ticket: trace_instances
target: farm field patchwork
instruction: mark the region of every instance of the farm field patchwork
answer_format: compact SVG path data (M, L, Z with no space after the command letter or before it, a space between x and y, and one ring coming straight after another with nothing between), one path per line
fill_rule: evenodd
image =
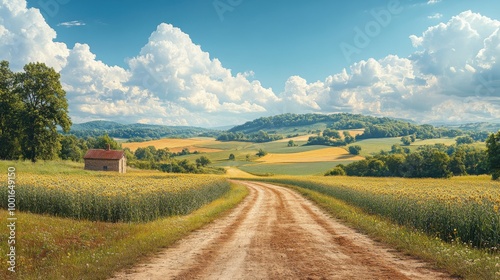
M167 138L163 138L165 139L154 140L142 142L122 143L122 148L128 148L133 151L140 147L144 147L153 146L158 149L167 148L173 152L179 152L183 150L181 149L187 148L191 151L197 151L205 153L208 153L221 151L221 149L214 148L204 147L204 145L209 144L216 142L214 138L195 138L183 139Z

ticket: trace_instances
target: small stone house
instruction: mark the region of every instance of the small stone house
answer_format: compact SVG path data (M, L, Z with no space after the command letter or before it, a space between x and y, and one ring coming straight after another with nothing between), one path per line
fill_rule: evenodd
M126 158L124 152L125 151L111 150L110 151L109 144L107 149L92 149L88 150L84 157L85 167L83 168L87 170L110 171L115 171L121 173L126 173Z

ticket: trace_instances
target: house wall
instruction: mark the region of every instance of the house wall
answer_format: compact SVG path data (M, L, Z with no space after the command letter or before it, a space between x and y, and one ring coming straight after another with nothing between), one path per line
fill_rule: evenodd
M125 173L126 171L126 160L123 156L123 158L119 160L112 160L90 159L85 159L85 165L84 169L88 170L109 171L116 171L121 173ZM104 169L104 166L107 166L107 170Z
M120 171L118 172L122 173L126 173L126 157L122 157L122 159L120 161Z

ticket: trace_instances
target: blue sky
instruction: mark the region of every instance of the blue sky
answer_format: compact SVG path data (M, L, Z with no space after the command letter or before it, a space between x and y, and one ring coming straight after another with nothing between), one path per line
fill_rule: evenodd
M494 121L500 118L498 78L495 74L498 51L494 44L500 17L500 4L496 1L409 0L339 1L277 1L251 0L145 1L119 0L97 1L54 0L0 0L0 37L4 37L0 50L22 49L23 57L0 52L0 59L8 59L15 69L32 60L44 61L59 72L70 102L70 113L74 122L102 119L130 122L214 126L239 123L259 116L290 112L298 113L313 112L321 113L344 112L408 118L422 122L449 122ZM36 36L25 31L29 25L38 26ZM449 57L440 53L457 52ZM36 40L44 42L36 47ZM2 26L8 31L1 34Z
M389 25L381 30L380 34L373 38L367 47L347 60L339 47L342 42L353 44L354 27L363 28L374 19L370 11L386 9L390 2L386 0L362 1L342 1L320 0L316 1L256 0L212 1L208 0L186 1L181 0L171 1L154 0L145 2L132 0L82 1L73 0L59 6L59 11L52 16L54 10L48 1L30 0L27 5L41 10L50 26L56 30L59 40L71 46L77 43L88 43L99 60L111 65L126 66L125 60L136 55L144 45L152 31L162 22L169 23L186 33L205 51L222 62L223 66L237 72L254 71L256 79L260 80L264 86L280 91L289 76L299 75L309 81L321 80L328 75L338 72L355 61L371 58L382 58L389 54L397 54L404 57L410 55L414 50L408 37L412 34L420 34L431 25L469 9L494 18L500 15L500 4L496 1L455 1L449 1L428 5L426 1L397 1L404 10L393 17ZM79 20L86 25L69 28L57 24ZM444 15L439 19L427 18L437 13ZM224 10L227 4L233 10ZM44 12L47 6L49 11Z

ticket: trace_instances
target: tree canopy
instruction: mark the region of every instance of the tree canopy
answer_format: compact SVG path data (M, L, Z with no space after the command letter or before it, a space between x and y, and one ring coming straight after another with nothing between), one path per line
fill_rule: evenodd
M487 150L487 159L490 170L492 174L492 179L496 180L500 178L500 131L499 131L495 134L491 134L488 138L486 142Z
M24 66L24 72L14 73L10 70L8 62L2 61L0 65L0 104L1 108L0 135L2 142L2 148L0 152L0 157L4 159L17 159L21 157L35 162L39 159L50 159L57 158L61 148L57 128L61 127L63 131L69 131L71 123L68 113L68 106L65 93L60 82L60 76L54 69L47 66L43 63L30 63Z

